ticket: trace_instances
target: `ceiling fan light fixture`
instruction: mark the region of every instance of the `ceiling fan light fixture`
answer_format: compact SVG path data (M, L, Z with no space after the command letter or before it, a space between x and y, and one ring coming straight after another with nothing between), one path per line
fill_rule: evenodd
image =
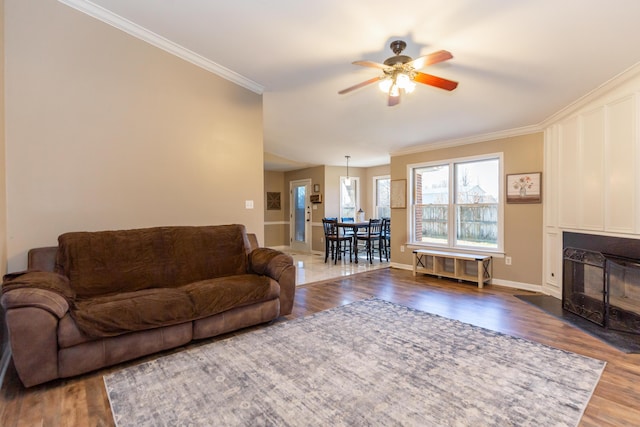
M383 78L385 79L381 79L379 83L379 88L382 92L387 93L388 93L392 86L393 82L391 78Z
M452 54L446 50L442 50L414 59L401 53L406 47L406 43L400 39L392 42L390 46L395 56L388 58L382 63L365 60L355 61L353 64L382 70L383 74L339 91L338 94L345 94L377 82L380 90L388 94L388 106L394 106L399 104L401 95L413 92L417 83L428 85L449 91L456 89L458 82L421 72L419 69L431 65L443 62L453 58Z
M392 96L399 96L401 88L405 93L409 93L413 92L416 86L411 77L405 73L399 72L394 76L389 76L386 78L380 80L379 85L380 90L385 93L389 93L391 97Z
M415 84L412 80L410 76L404 73L399 73L396 80L397 80L397 86L401 89L403 89L406 93L410 93L414 90L416 85Z

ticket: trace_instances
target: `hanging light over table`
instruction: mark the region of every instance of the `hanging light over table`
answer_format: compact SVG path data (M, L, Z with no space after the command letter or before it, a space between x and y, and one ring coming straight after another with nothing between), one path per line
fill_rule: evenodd
M347 167L346 174L347 175L345 181L345 185L347 185L347 186L351 184L349 176L349 161L350 157L349 155L345 155Z

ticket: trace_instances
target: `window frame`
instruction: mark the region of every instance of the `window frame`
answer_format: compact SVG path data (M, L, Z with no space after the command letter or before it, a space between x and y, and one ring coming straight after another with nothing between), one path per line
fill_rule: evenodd
M391 179L390 175L381 175L372 177L372 194L373 206L374 218L378 218L378 208L380 207L378 197L378 181L385 180L389 181L389 187ZM390 217L391 208L390 207L390 196L387 202L387 206L389 210L389 214L388 217ZM390 187L389 190L390 192Z
M476 253L504 254L504 209L505 201L504 172L504 156L502 152L497 152L473 156L443 159L435 161L407 164L407 173L411 191L410 192L409 209L407 209L407 217L409 244L417 247L445 249ZM497 247L489 248L456 244L456 212L455 193L457 189L455 170L457 164L498 159L498 226ZM444 165L448 166L449 193L448 212L447 220L449 225L446 245L434 242L423 242L417 240L415 234L416 226L415 222L416 196L415 169Z
M356 183L355 188L355 193L354 197L355 201L354 215L353 217L355 222L357 218L357 213L361 206L360 201L361 193L360 178L351 176L350 175L349 180ZM343 213L343 183L347 177L345 176L340 176L339 181L339 213L338 220L341 220L341 218L346 217Z

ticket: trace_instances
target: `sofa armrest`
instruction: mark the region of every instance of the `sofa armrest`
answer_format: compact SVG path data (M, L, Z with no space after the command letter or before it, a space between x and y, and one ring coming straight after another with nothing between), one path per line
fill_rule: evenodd
M251 272L262 275L266 275L277 281L280 287L280 315L286 315L292 312L295 293L295 285L296 275L295 268L292 257L282 252L268 248L257 248L252 251L249 256L249 263Z
M70 288L68 279L64 276L55 273L38 271L33 271L29 272L15 273L6 275L2 287L2 296L0 302L5 310L16 308L31 307L39 308L47 311L59 318L63 317L69 309L71 303L75 297L75 293Z
M68 312L73 295L66 277L47 272L26 272L6 275L2 287L2 295L0 303L4 309L6 322L15 368L23 384L28 387L58 378L58 345L57 334L59 322Z
M293 265L293 260L291 256L276 250L268 248L257 248L252 251L249 256L249 261L251 272L261 275L266 275L277 281L279 280L286 267Z
M42 309L47 311L54 315L59 319L63 317L69 310L69 304L66 299L57 293L49 290L36 288L19 288L5 292L0 300L1 304L5 311L16 308L33 307Z

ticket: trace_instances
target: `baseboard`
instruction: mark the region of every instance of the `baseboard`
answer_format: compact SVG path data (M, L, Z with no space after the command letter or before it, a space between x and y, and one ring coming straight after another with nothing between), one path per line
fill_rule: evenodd
M390 262L390 267L400 269L413 271L413 266L411 265L403 264L392 262Z
M1 389L4 382L5 375L12 355L10 346L7 342L7 345L0 361L0 387Z
M519 282L508 281L494 278L491 284L494 285L512 288L523 290L540 293L543 293L543 289L541 285L537 285Z
M543 289L541 285L537 285L519 282L505 280L493 278L490 284L494 285L512 288L534 292L543 293ZM413 266L411 265L396 263L391 262L390 265L392 268L396 268L400 269L413 271Z

